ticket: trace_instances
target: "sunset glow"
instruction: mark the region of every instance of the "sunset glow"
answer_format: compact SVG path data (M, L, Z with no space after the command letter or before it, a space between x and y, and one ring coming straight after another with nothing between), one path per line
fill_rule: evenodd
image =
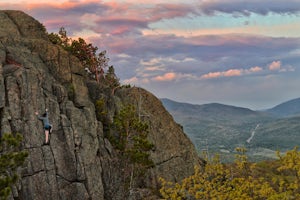
M183 2L178 0L168 1L164 0L154 1L120 0L60 0L56 1L44 0L16 0L12 1L1 0L0 5L2 9L10 9L21 10L32 16L44 24L49 32L57 32L61 26L65 27L69 36L74 38L82 37L96 45L101 50L107 50L111 63L116 69L117 74L123 83L129 83L143 87L159 97L166 97L174 100L195 103L216 102L239 105L255 109L268 107L292 98L300 97L298 86L300 82L299 76L300 38L300 1L292 0L248 0L244 1L236 0L188 0ZM255 91L256 95L249 95L248 90Z

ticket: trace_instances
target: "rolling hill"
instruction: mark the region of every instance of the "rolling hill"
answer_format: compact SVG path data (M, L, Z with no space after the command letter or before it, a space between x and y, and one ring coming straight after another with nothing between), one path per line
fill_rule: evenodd
M300 98L298 98L280 104L270 109L269 109L265 111L276 116L281 117L288 117L300 115Z
M224 161L231 161L234 159L235 147L245 146L248 150L248 155L250 159L255 160L274 158L276 150L284 151L291 149L295 146L300 145L300 123L299 125L300 116L297 116L295 110L298 101L294 100L286 102L266 111L254 111L247 108L238 107L214 103L201 105L197 105L185 103L176 102L169 99L161 99L161 101L177 122L183 126L184 130L191 139L200 154L204 150L212 154L219 153Z

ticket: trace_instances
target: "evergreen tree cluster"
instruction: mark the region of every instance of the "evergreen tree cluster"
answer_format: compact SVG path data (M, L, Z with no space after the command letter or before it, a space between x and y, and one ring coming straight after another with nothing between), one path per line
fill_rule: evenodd
M126 105L115 115L113 123L111 129L110 140L115 147L120 153L120 157L123 163L124 174L125 180L128 184L129 189L137 187L144 187L143 181L145 178L145 173L147 169L153 167L154 163L150 157L150 151L153 150L154 146L148 139L149 127L147 123L142 121L138 118L137 113L135 106L131 105Z
M148 128L149 130L148 124L140 120L137 116L136 112L136 108L132 105L128 105L123 108L120 111L116 116L115 114L113 125L113 129L116 133L117 140L116 147L123 152L126 157L133 163L143 166L148 167L153 165L153 163L148 156L150 156L149 151L153 149L154 145L148 141L147 137L148 135Z
M11 188L13 184L15 184L18 179L17 170L18 167L22 166L28 154L26 151L21 151L20 148L20 144L22 140L22 136L20 134L16 134L15 136L11 134L3 134L1 138L0 139L0 196L1 200L7 199L11 192Z

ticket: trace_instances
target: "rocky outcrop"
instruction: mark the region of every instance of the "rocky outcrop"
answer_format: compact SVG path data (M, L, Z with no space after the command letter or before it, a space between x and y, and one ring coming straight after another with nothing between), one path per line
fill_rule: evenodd
M147 171L147 179L144 186L139 188L135 192L129 192L124 180L121 162L118 158L116 151L104 136L102 122L97 120L93 100L97 96L107 96L101 89L93 90L87 87L85 73L79 61L59 47L49 42L44 27L36 20L20 11L0 11L0 123L1 133L20 133L24 136L23 147L30 153L24 166L20 171L20 180L14 188L11 198L28 200L57 199L158 199L154 191L160 186L156 178L162 177L175 182L191 174L194 166L200 162L193 145L183 132L181 127L176 123L157 98L148 92L139 88L119 89L110 98L112 102L110 113L112 116L124 103L138 104L150 126L149 140L155 145L155 149L151 152L151 158L156 166ZM47 107L49 111L49 117L53 127L50 145L42 145L44 138L42 123L35 117L35 111L43 112Z

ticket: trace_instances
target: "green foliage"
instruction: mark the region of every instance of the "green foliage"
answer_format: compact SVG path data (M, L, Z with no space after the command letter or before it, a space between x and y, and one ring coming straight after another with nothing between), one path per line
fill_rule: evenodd
M243 148L237 148L238 155L237 155L235 163L231 165L222 164L217 156L212 162L208 162L204 169L200 169L199 167L195 167L195 173L191 176L186 178L180 183L172 183L160 178L162 185L160 192L164 199L200 199L204 200L215 199L223 200L228 199L239 199L260 200L267 199L271 200L294 199L300 199L300 184L299 180L300 168L300 153L296 148L288 152L283 156L278 153L279 161L274 164L270 163L257 164L248 162L247 158L245 155L246 150ZM267 167L269 171L266 172ZM272 164L270 170L270 164Z
M110 66L108 69L108 70L105 76L105 81L109 87L114 88L121 86L120 85L119 78L116 76L115 71L113 66Z
M126 152L130 158L134 159L134 155L131 153L139 151L142 152L146 152L152 149L153 145L147 140L148 131L148 127L147 123L140 121L136 114L136 108L132 105L128 105L124 107L123 107L117 115L115 115L114 120L113 126L118 134L118 139L119 143L117 146L120 150Z
M148 152L153 149L154 145L148 141L147 136L147 134L143 133L140 134L135 136L133 136L133 146L130 148L126 150L126 153L129 158L130 158L131 162L136 163L143 166L147 167L151 167L154 165L153 161L149 158L150 154Z
M69 52L73 55L77 57L85 68L88 69L94 79L98 82L102 79L104 79L104 68L108 67L109 58L106 57L106 51L102 51L97 55L98 46L97 47L90 43L88 43L82 38L78 38L78 40L74 40L67 36L67 32L64 27L60 27L59 34L53 33L48 34L49 40L54 44L62 46L65 50ZM107 75L108 80L105 81L113 88L117 84L119 80L115 76L113 67L111 65Z
M129 84L126 84L121 86L124 88L129 88L133 87Z
M295 147L293 150L289 151L283 156L278 152L277 154L279 158L280 162L280 166L276 169L280 172L285 175L273 179L274 183L276 183L278 187L278 190L285 194L286 195L292 197L298 197L295 199L300 199L300 152L298 151L298 147Z
M79 59L83 66L87 68L96 75L97 69L97 68L100 64L96 55L96 51L98 50L98 47L93 46L91 43L87 43L83 38L78 38L78 40L73 40L67 36L67 34L66 30L62 27L61 29L60 27L59 35L55 34L51 34L49 35L50 41L51 41L55 44L59 44L60 45L66 50Z
M223 105L223 106L214 104L200 105L192 105L174 102L165 99L161 99L167 109L178 123L182 124L187 134L192 140L199 152L201 152L205 144L204 141L208 141L210 155L217 153L221 154L222 162L234 162L235 157L234 155L236 147L243 146L247 147L247 155L250 161L259 161L269 159L276 159L275 150L285 151L289 150L291 147L299 145L300 135L299 133L300 129L299 116L284 118L273 118L264 112L258 111L251 111L247 109ZM255 135L251 141L252 142L247 142L254 130L255 130ZM259 123L259 128L255 129L258 125Z
M15 136L11 134L4 134L0 140L0 198L3 199L7 199L11 191L11 186L17 181L18 177L16 172L17 168L23 164L28 154L26 151L19 151L20 143L22 141L22 137L20 134L16 134Z
M101 99L97 100L95 104L96 112L97 119L102 122L104 122L106 120L107 116L107 112L105 99L103 98L99 98Z
M122 156L123 160L125 177L127 177L128 182L130 182L129 186L132 187L138 180L142 180L147 168L153 167L154 163L150 158L150 150L152 150L154 146L147 138L149 128L147 123L140 121L136 113L136 108L132 105L127 105L122 108L116 116L115 114L114 121L112 127L116 134L115 140L111 141L120 152Z
M45 33L47 33L46 27L41 23L39 23L39 30L40 30Z
M64 27L61 27L59 31L59 36L61 39L61 46L66 50L68 50L70 46L69 44L71 40L72 39L68 37L67 34L67 33Z
M49 35L48 33L48 38L50 41L51 42L54 44L61 45L62 44L62 40L60 36L59 35L54 33L50 33Z
M88 67L89 68L93 71L96 70L97 65L98 65L96 56L96 52L98 49L99 48L95 47L90 43L88 45L84 39L80 38L77 39L79 40L72 40L68 50L75 56L80 60L84 67Z
M73 84L72 83L68 83L66 86L68 95L68 97L70 100L74 100L75 96L75 89Z
M248 158L246 154L247 150L243 147L238 147L234 150L236 150L238 154L236 154L236 158L235 163L237 168L242 175L243 173L243 176L247 176L249 174L250 170L249 165Z

